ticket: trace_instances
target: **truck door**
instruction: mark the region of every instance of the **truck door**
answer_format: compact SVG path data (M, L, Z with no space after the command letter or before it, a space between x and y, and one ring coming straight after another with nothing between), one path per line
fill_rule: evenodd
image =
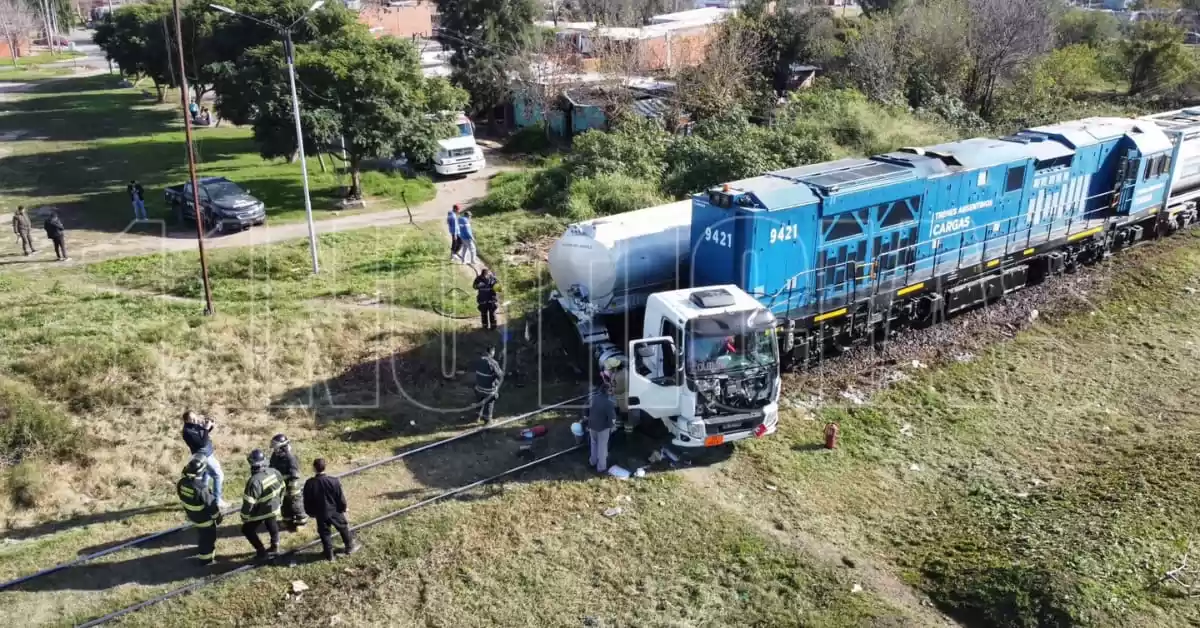
M668 336L661 336L652 338L633 340L629 344L630 367L628 371L628 400L630 410L639 409L652 417L663 418L677 415L679 403L679 388L678 355L674 339Z

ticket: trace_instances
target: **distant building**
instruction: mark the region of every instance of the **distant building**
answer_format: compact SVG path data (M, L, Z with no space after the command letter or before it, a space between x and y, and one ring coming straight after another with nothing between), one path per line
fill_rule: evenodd
M15 55L14 54L13 47L6 38L0 38L0 58L12 59L14 56L19 57L25 56L29 54L29 40L26 38L17 39Z
M600 26L592 22L570 23L560 22L557 26L549 22L542 22L538 25L556 29L559 41L569 45L580 58L580 67L586 71L595 71L599 66L599 59L605 57L622 57L622 65L632 72L669 72L696 65L703 61L719 23L735 12L731 8L701 8L651 17L648 25L640 27L616 27Z
M514 88L511 107L512 119L517 128L530 127L544 122L553 135L569 138L592 129L608 129L609 115L617 100L615 96L616 90L626 91L633 98L628 103L629 111L637 115L658 118L673 114L669 104L676 85L672 82L637 76L617 78L593 72L561 72L544 74L530 80L518 82ZM532 69L536 76L539 69L536 65Z
M434 19L436 12L435 2L424 0L414 0L383 2L363 2L356 0L347 0L346 6L359 12L359 21L367 26L377 36L388 35L399 38L431 37L433 33Z
M1135 0L1103 0L1103 5L1105 9L1116 11L1123 11L1130 10L1135 3Z

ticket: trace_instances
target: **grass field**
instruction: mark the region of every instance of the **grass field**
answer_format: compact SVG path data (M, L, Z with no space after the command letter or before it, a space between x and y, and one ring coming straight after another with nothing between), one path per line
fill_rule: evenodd
M709 465L650 470L646 478L623 482L592 475L578 453L362 533L366 551L333 564L313 560L311 553L133 615L123 625L567 626L793 626L1172 627L1200 623L1198 607L1162 575L1180 564L1200 529L1200 394L1191 383L1200 363L1200 237L1188 235L1114 257L1091 293L1059 295L1075 305L1046 311L1030 328L964 362L897 368L905 377L859 404L811 387L809 378L786 376L781 430L776 436L740 445ZM214 438L233 501L246 474L244 456L282 430L296 443L304 464L320 454L338 471L440 439L473 424L470 359L502 338L432 312L434 306L470 315L471 302L439 302L438 295L467 278L439 262L445 246L438 236L400 226L322 236L326 274L309 278L304 243L212 253L217 315L202 316L193 254L118 259L86 266L0 272L0 581L181 522L172 486L185 459L176 418L187 407L209 410L221 425ZM206 575L188 562L190 536L178 536L0 593L0 621L9 626L71 625ZM354 522L512 467L518 462L515 424L345 480ZM541 244L563 227L562 220L519 209L478 216L482 251L523 311L539 298ZM42 86L60 107L97 111L96 140L23 139L15 143L124 151L159 109L109 91L97 80ZM567 362L516 342L505 354L527 377L513 377L497 411L510 416L581 392ZM53 150L0 182L4 194L46 185L84 205L118 192L122 176L106 179L85 167L79 177L63 178ZM43 134L80 135L55 110L0 113L0 133L18 128L11 116L40 117ZM249 559L234 518L222 527L219 573ZM536 419L552 428L536 451L545 454L571 444L568 409ZM614 462L630 468L642 465L652 443L636 435L614 449ZM831 420L842 427L838 450L820 449L821 429ZM145 110L130 122L110 100ZM286 534L284 546L296 546L314 534ZM220 144L208 147L208 159L224 164ZM303 596L289 593L296 579L311 587ZM174 132L149 128L146 139Z
M127 225L130 215L125 186L132 178L144 183L151 217L173 219L163 199L163 188L184 182L188 175L181 120L176 106L157 104L137 89L116 88L117 77L102 75L38 82L29 94L10 94L0 107L0 206L55 206L67 211L74 221L73 228L115 228ZM269 219L274 222L298 221L305 217L299 164L261 160L248 130L224 125L194 131L199 176L225 176L242 185L266 203ZM379 202L368 205L373 210L401 207L405 199L412 206L433 198L433 184L426 178L411 179L373 172L363 174L365 191ZM315 217L331 217L344 186L349 186L349 176L337 173L331 157L325 156L326 172L315 155L308 158Z

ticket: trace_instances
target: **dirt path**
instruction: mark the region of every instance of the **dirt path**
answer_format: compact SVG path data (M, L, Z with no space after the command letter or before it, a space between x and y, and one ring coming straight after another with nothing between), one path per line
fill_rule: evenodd
M506 165L491 165L482 171L463 178L436 182L437 194L433 200L411 208L392 209L362 214L355 214L315 221L317 235L373 227L389 227L414 223L434 223L442 221L447 211L453 204L470 205L486 196L489 179L500 172L515 169ZM125 231L115 233L78 229L68 232L68 244L71 260L68 264L85 264L108 259L141 255L197 250L194 232L182 230L159 220L146 223L130 223ZM205 244L207 249L263 246L308 237L308 224L303 222L274 225L270 223L233 234L206 237ZM47 247L31 258L18 258L22 270L38 268L55 261ZM431 224L426 229L438 228Z

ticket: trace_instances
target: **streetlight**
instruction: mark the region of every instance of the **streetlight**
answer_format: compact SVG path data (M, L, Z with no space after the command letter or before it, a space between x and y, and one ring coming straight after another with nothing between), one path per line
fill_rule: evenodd
M296 87L294 61L294 48L292 40L292 29L325 4L325 0L317 0L298 18L291 24L285 27L270 21L266 21L247 15L239 13L231 8L215 4L208 5L217 11L244 18L276 30L283 36L284 41L296 136L302 172L304 197L309 236L313 273L319 273L318 249L312 210L306 160L304 149L299 104Z

